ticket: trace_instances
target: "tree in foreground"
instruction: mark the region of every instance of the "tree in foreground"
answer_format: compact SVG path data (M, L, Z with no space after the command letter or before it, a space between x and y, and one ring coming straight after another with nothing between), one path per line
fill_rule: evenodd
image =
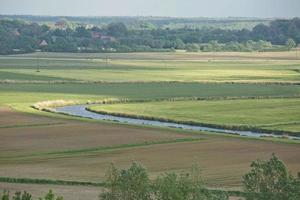
M297 45L295 41L293 39L289 38L286 42L286 46L288 50L292 50L291 49L296 47Z
M15 193L13 197L12 195L12 200L33 200L32 195L28 193L25 190L23 193L19 191L18 191L16 192ZM11 198L10 199L10 195L9 191L3 191L2 195L0 195L0 199L3 200L10 200Z
M25 191L22 193L18 191L17 193L16 191L14 198L13 196L13 200L33 200L32 195L29 193Z
M153 182L150 181L147 170L144 167L137 163L133 163L128 170L119 170L112 164L109 168L106 174L106 182L107 184L106 189L100 196L100 200L225 200L229 198L224 194L213 194L207 189L206 189L202 183L199 171L193 168L190 173L183 173L179 175L175 173L168 173L159 177Z
M154 184L154 189L155 199L164 200L224 200L228 199L227 194L214 194L204 187L201 178L198 168L193 167L190 173L183 173L179 175L175 173L167 173L157 178Z
M287 168L283 162L277 157L273 154L272 158L268 161L261 161L259 160L252 162L250 172L246 174L243 178L244 188L245 186L246 198L248 200L300 200L300 173L296 179L289 173Z
M129 169L125 170L120 170L116 168L113 164L111 164L106 174L106 178L107 190L100 195L100 199L107 200L141 200L141 199L145 200L150 199L150 182L147 171L144 167L139 164L134 162Z
M53 193L51 189L44 197L38 199L41 200L63 200L63 197L60 196L56 197L54 193Z

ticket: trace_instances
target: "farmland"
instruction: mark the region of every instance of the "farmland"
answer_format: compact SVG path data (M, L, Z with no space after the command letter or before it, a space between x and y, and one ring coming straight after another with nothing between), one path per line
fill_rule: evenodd
M241 178L249 169L250 162L258 158L267 160L274 151L285 163L294 175L300 170L299 142L285 139L263 138L250 138L168 128L158 128L146 126L136 126L105 121L86 119L35 110L31 106L38 102L60 100L68 100L83 104L108 100L115 103L104 105L91 105L92 109L109 112L195 122L228 126L251 126L271 130L280 130L298 134L300 130L299 100L300 94L300 60L295 59L296 52L253 53L174 53L90 54L50 53L40 53L0 57L0 177L49 179L54 180L102 182L106 168L112 162L122 168L128 167L132 161L140 161L149 170L151 178L168 171L178 172L189 169L195 163L201 168L204 181L207 186L215 188L241 189ZM47 188L53 188L68 199L84 198L86 194L93 199L101 192L101 188L82 186L61 186L9 183L0 183L0 189L29 190L38 195ZM69 193L81 189L80 195L74 197Z
M300 160L298 155L299 145L295 144L276 143L235 137L220 136L202 133L202 134L186 131L177 131L169 129L143 128L108 123L84 122L68 119L60 119L47 125L41 120L54 120L47 117L37 117L41 126L36 123L34 116L6 110L10 115L11 119L22 118L26 125L6 128L1 128L1 143L0 176L23 178L57 179L98 182L103 180L104 172L111 161L122 167L127 167L133 159L142 162L150 171L153 177L164 170L178 171L189 168L193 164L198 164L203 171L203 176L210 187L238 187L240 183L240 177L247 171L250 161L258 158L268 158L271 152L276 152L288 165L293 172L297 172ZM216 157L224 159L211 159ZM176 154L176 159L172 156Z
M272 83L276 82L291 83L299 82L299 71L300 69L298 61L288 60L288 58L295 56L297 52L292 52L289 54L283 53L280 58L286 60L268 60L273 58L272 55L248 53L242 54L238 57L233 57L237 54L209 54L205 57L192 54L178 53L173 55L167 54L166 55L152 54L153 58L142 53L140 58L138 54L127 56L120 53L119 57L113 54L106 57L94 55L94 57L87 58L73 57L60 57L55 54L46 55L42 54L37 55L20 57L1 57L0 72L0 80L25 81L33 82L36 81L62 81L66 82L75 81L119 82L159 82L163 81L192 82L229 82ZM273 56L277 55L275 52Z
M210 101L186 101L168 102L140 103L128 104L108 105L92 106L90 110L103 111L109 113L116 113L125 114L143 117L141 116L149 117L171 119L184 122L194 121L200 123L224 125L239 126L248 126L259 127L269 129L274 129L285 131L294 131L299 133L300 127L300 103L299 99L253 99L251 100L232 100Z

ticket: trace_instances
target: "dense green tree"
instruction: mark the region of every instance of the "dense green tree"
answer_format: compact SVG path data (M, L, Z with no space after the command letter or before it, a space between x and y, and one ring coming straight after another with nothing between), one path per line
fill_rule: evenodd
M13 197L13 199L11 200L33 200L32 195L25 191L23 193L19 191L17 191Z
M172 51L175 49L185 49L188 51L195 52L200 50L205 51L250 51L285 50L292 49L295 45L300 43L300 18L296 18L289 20L273 20L270 25L260 24L256 26L251 30L244 29L240 30L235 29L209 28L192 28L188 26L179 28L173 28L160 26L149 28L143 27L142 24L148 22L140 22L138 26L129 26L129 28L123 23L111 23L106 26L94 27L90 29L83 26L74 25L56 29L50 29L48 26L16 20L0 20L0 54L23 53L32 52L36 50L64 52L78 52L78 46L80 51L91 52L105 52L118 51L122 52L145 51ZM38 45L45 39L49 46L42 46ZM282 46L276 48L273 44Z
M8 191L3 191L2 195L1 196L1 200L10 200L10 195Z
M117 37L124 36L128 33L127 27L126 27L124 23L112 23L110 24L109 24L107 28L108 32L109 35Z
M289 38L286 43L286 45L287 49L291 50L291 49L296 47L296 45L297 45L293 39Z
M187 44L186 46L186 50L189 52L198 52L200 49L199 45L195 43L191 43L193 44Z
M249 200L293 200L300 199L299 192L299 179L300 178L296 179L289 173L287 168L283 162L277 157L274 154L269 161L263 161L259 160L252 162L250 172L246 174L243 178L244 187L247 194L246 199Z
M106 190L98 197L102 200L141 200L139 199L147 200L226 200L228 199L227 195L223 193L219 194L214 194L205 188L201 180L200 174L198 168L193 168L190 173L183 173L179 175L172 173L168 173L157 178L154 183L150 182L146 169L139 164L133 163L129 169L125 170L119 170L113 165L110 166L106 174Z
M54 193L53 193L51 189L44 197L40 197L39 200L63 200L63 197L56 197Z
M119 170L113 165L110 166L106 175L106 182L108 186L107 190L100 195L100 199L107 200L138 200L142 199L145 200L150 199L150 182L147 171L144 167L137 163L133 163L129 169L125 170Z
M155 199L162 200L224 200L228 199L227 195L223 194L215 195L217 194L212 194L209 190L205 188L202 182L199 170L198 168L194 167L190 173L181 173L179 176L175 173L167 173L164 175L157 178L154 184L154 189Z
M89 30L82 26L80 26L76 28L74 36L75 35L77 37L90 38L91 36L91 32Z

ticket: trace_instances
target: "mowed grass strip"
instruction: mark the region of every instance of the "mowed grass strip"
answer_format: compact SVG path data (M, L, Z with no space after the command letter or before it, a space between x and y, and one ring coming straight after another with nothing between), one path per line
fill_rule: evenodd
M45 123L43 124L23 124L7 125L0 125L0 129L15 128L19 128L34 127L38 127L42 126L43 127L48 126L61 125L65 123Z
M125 114L136 118L151 117L154 119L169 119L187 123L190 122L234 126L262 127L266 129L278 129L284 131L286 130L284 125L288 125L292 124L297 133L299 133L300 129L297 131L295 127L300 127L300 99L296 98L297 99L255 99L208 101L184 101L162 102L133 103L110 105L101 105L88 107L92 110L106 112L109 114Z
M0 163L2 159L3 160L14 160L18 159L21 160L25 160L29 159L33 157L35 158L50 159L65 158L79 156L86 155L90 155L101 152L106 151L111 151L121 149L132 148L136 148L155 145L171 144L182 143L188 143L195 142L205 139L203 138L178 138L180 139L175 139L156 141L149 141L141 143L124 144L109 146L94 147L92 148L78 149L61 151L57 151L44 153L38 153L27 155L12 156L6 157L1 156L0 159Z

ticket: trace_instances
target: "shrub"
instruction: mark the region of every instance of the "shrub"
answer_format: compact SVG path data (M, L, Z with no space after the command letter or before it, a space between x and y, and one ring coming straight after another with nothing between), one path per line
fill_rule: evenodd
M259 160L252 162L250 172L243 177L243 181L246 193L247 193L246 198L248 200L293 200L300 199L300 190L299 177L295 178L289 173L287 168L283 162L277 157L273 154L272 158L268 161L261 161Z
M164 175L157 178L154 185L154 193L156 197L155 199L164 200L222 200L229 199L225 193L214 194L207 189L203 185L199 174L197 170L193 169L190 173L183 173L179 175L172 173L168 173Z
M183 173L179 175L172 173L168 173L159 177L152 183L149 181L147 170L137 163L133 163L131 167L127 170L119 170L112 164L109 168L106 174L106 191L100 195L100 200L152 200L150 199L157 200L224 200L229 199L225 193L213 193L206 189L202 183L199 171L195 168L192 169L190 173Z
M0 196L0 200L11 200L9 199L16 200L33 200L32 195L29 193L25 191L23 193L19 191L15 192L14 196L11 199L10 196L9 191L4 191ZM51 189L45 196L46 197L41 197L37 199L41 200L63 200L63 197L55 197L55 194L54 194Z
M45 196L46 197L41 198L43 197L40 197L39 200L63 200L63 197L55 197L55 195L52 191L51 189Z
M8 191L3 191L3 192L0 199L3 200L9 200L9 198L10 196Z
M110 166L106 174L107 190L100 195L100 199L107 200L138 200L142 199L145 200L150 199L150 182L147 171L144 167L139 164L134 162L128 170L118 170L112 163Z
M14 195L13 200L33 200L32 195L25 191L22 193L19 191L18 190L15 194L15 197Z

